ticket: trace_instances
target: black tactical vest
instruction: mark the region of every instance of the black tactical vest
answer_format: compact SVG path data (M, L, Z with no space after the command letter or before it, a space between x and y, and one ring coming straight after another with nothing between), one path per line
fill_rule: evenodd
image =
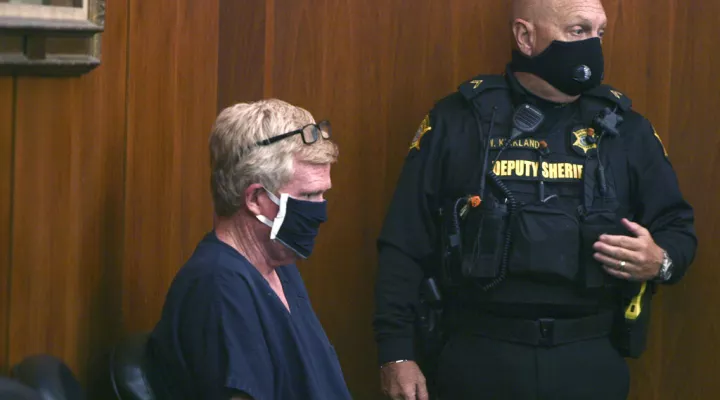
M482 76L463 84L459 89L473 109L483 148L485 167L478 188L468 188L468 193L449 204L444 227L450 234L450 249L445 275L450 280L471 281L482 289L480 297L487 302L516 303L596 303L598 295L616 286L617 280L606 274L599 263L594 260L592 246L600 234L626 234L619 220L628 216L629 195L627 157L621 143L622 137L596 121L603 111L620 115L630 109L630 101L607 86L602 86L584 95L577 104L571 106L557 123L541 126L538 131L510 140L513 110L521 104L514 104L508 84L504 76Z

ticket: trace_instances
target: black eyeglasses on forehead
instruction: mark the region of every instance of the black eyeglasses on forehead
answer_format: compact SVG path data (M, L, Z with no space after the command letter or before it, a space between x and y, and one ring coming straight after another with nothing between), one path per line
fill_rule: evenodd
M330 139L331 135L331 124L327 119L314 124L308 124L299 129L288 132L256 142L256 146L266 146L295 135L300 134L304 143L308 145L312 144L319 140L321 136L324 139Z

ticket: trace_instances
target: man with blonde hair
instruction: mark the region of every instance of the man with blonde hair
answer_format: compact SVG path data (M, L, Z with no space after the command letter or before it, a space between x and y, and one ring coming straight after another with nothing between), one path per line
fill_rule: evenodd
M330 139L330 124L327 120L316 123L308 111L276 99L238 104L221 111L210 135L211 187L214 206L214 229L201 240L191 257L177 274L168 292L161 319L152 334L147 349L151 365L151 383L162 399L350 399L337 356L313 310L301 277L294 263L311 255L320 224L326 220L326 201L322 195L331 188L330 170L338 155L338 148Z

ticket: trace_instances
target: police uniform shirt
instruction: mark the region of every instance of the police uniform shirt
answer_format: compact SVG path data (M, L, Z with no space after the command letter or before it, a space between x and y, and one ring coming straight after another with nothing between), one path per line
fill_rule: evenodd
M258 271L237 251L221 241L211 232L200 242L192 256L178 273L169 290L160 320L151 336L148 352L152 367L151 381L166 394L168 399L229 399L233 390L244 392L256 400L316 399L321 400L350 399L337 356L313 310L299 272L293 264L276 268L290 308L289 312Z
M581 201L573 196L581 186L583 147L589 144L580 137L588 132L575 127L575 122L586 118L578 104L559 105L544 101L524 91L508 68L507 76L489 75L477 77L463 84L458 91L437 102L422 122L410 146L378 240L378 269L375 294L376 308L373 322L380 362L414 358L414 325L419 303L418 287L427 271L437 270L440 233L438 212L454 200L478 191L483 157L481 136L491 130L495 147L510 134L513 105L493 104L490 99L479 111L483 129L480 133L469 96L482 95L491 98L491 92L509 89L515 106L526 101L537 106L546 114L546 120L540 129L527 140L517 139L519 144L500 156L500 162L490 166L518 195L528 200L538 195L538 174L545 174L547 195L559 194L569 207ZM610 107L621 110L624 120L613 149L625 161L614 177L626 216L650 230L656 243L668 252L675 265L670 284L680 280L694 257L697 241L694 229L692 208L682 197L675 174L660 139L649 121L631 109L629 98L608 86L604 85L585 95L600 99ZM541 286L508 278L489 293L500 296L506 288L513 286L512 294L523 293L527 283L527 293L540 287L556 302L583 303L574 288L560 285ZM539 161L533 148L544 139L553 155ZM498 155L491 150L491 160Z

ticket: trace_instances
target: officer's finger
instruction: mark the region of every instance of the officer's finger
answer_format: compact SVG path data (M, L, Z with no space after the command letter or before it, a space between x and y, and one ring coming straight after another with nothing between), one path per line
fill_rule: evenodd
M400 399L405 400L415 400L416 398L416 388L415 384L405 384L402 386L402 390Z
M633 280L633 277L630 273L626 272L622 272L614 268L608 267L607 265L603 265L604 270L609 274L617 278L625 280Z
M638 266L632 262L627 260L626 259L623 265L621 259L610 257L604 254L600 253L595 253L594 257L597 261L611 269L630 274L636 274L640 271Z
M642 240L634 237L618 235L605 235L607 234L599 236L599 241L614 246L620 247L631 250L640 250L642 247Z
M396 391L398 392L394 392L388 396L391 400L407 400L412 398L406 396L402 391Z
M402 386L394 382L389 384L389 387L382 389L387 397L392 400L405 400L404 390Z
M593 255L595 259L603 265L605 266L609 266L611 268L618 269L619 263L617 260L604 254L600 253L594 253Z
M635 251L625 249L625 248L613 246L608 245L602 242L596 242L593 247L598 253L607 257L607 259L620 261L623 260L627 262L633 262L638 263L640 255Z
M418 383L417 390L417 400L429 400L429 397L427 389L426 384L422 383Z
M650 234L648 230L642 226L623 217L622 221L623 225L631 232L637 236L639 237L650 236Z

